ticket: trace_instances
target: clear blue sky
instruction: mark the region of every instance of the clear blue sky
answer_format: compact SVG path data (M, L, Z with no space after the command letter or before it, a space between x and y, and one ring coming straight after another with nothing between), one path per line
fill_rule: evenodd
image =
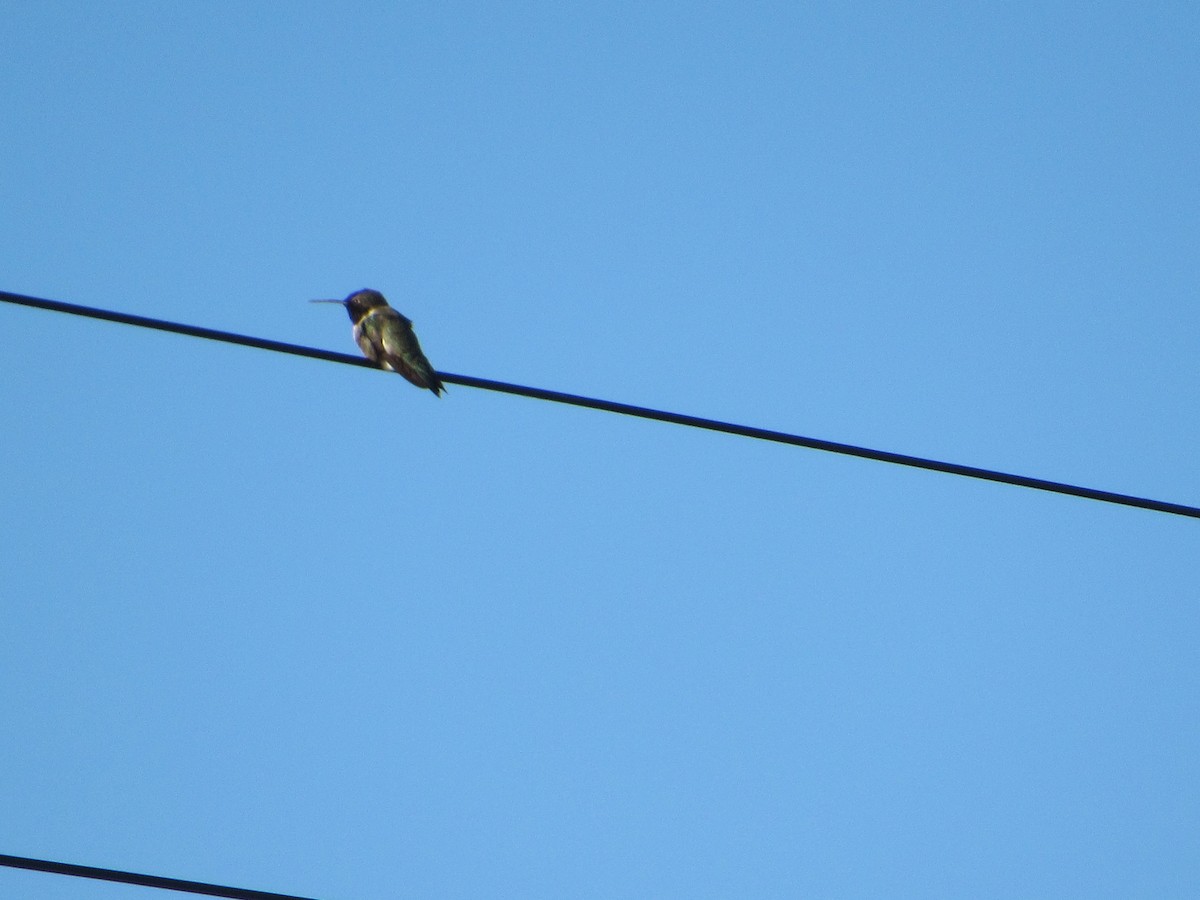
M337 900L398 898L1187 897L1200 882L1200 522L454 387L440 401L395 376L0 304L0 851ZM6 11L0 73L0 288L348 352L355 350L344 313L305 302L374 286L411 318L435 367L502 379L1197 505L1200 381L1200 13L1195 3L643 3L24 3ZM162 893L0 869L0 896L71 900L144 900Z

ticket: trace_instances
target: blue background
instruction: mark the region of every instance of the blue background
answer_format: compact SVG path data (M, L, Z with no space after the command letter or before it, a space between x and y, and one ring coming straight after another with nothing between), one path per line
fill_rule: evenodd
M451 386L441 401L385 374L0 304L0 851L337 900L407 897L1187 897L1200 882L1200 522ZM305 301L378 287L411 319L435 367L1196 505L1200 334L1200 13L1194 3L736 3L19 4L6 12L0 72L0 257L4 289L353 353L346 315ZM0 869L0 895L74 900L147 898L148 890Z

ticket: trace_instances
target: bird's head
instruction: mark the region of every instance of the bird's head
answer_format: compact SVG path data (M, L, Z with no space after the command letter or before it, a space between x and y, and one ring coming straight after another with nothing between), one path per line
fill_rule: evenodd
M323 299L309 301L316 303L331 303L343 305L352 321L357 323L374 308L388 307L388 303L381 293L372 289L362 289L351 294L343 300L327 300Z

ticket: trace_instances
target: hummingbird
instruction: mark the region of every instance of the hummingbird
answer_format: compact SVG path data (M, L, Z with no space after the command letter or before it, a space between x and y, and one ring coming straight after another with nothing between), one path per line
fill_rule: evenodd
M384 369L398 373L418 387L431 390L437 397L444 390L444 386L422 351L409 319L390 306L381 293L371 289L363 289L350 294L345 300L314 300L310 302L340 304L345 307L353 324L354 338L364 355Z

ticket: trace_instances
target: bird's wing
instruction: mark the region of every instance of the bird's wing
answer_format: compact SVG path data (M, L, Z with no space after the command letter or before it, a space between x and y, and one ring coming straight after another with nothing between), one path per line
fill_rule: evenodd
M438 395L442 389L441 381L423 353L409 322L401 317L393 308L375 310L368 319L378 316L386 316L395 327L384 328L377 325L382 349L382 362L417 386L431 390Z

